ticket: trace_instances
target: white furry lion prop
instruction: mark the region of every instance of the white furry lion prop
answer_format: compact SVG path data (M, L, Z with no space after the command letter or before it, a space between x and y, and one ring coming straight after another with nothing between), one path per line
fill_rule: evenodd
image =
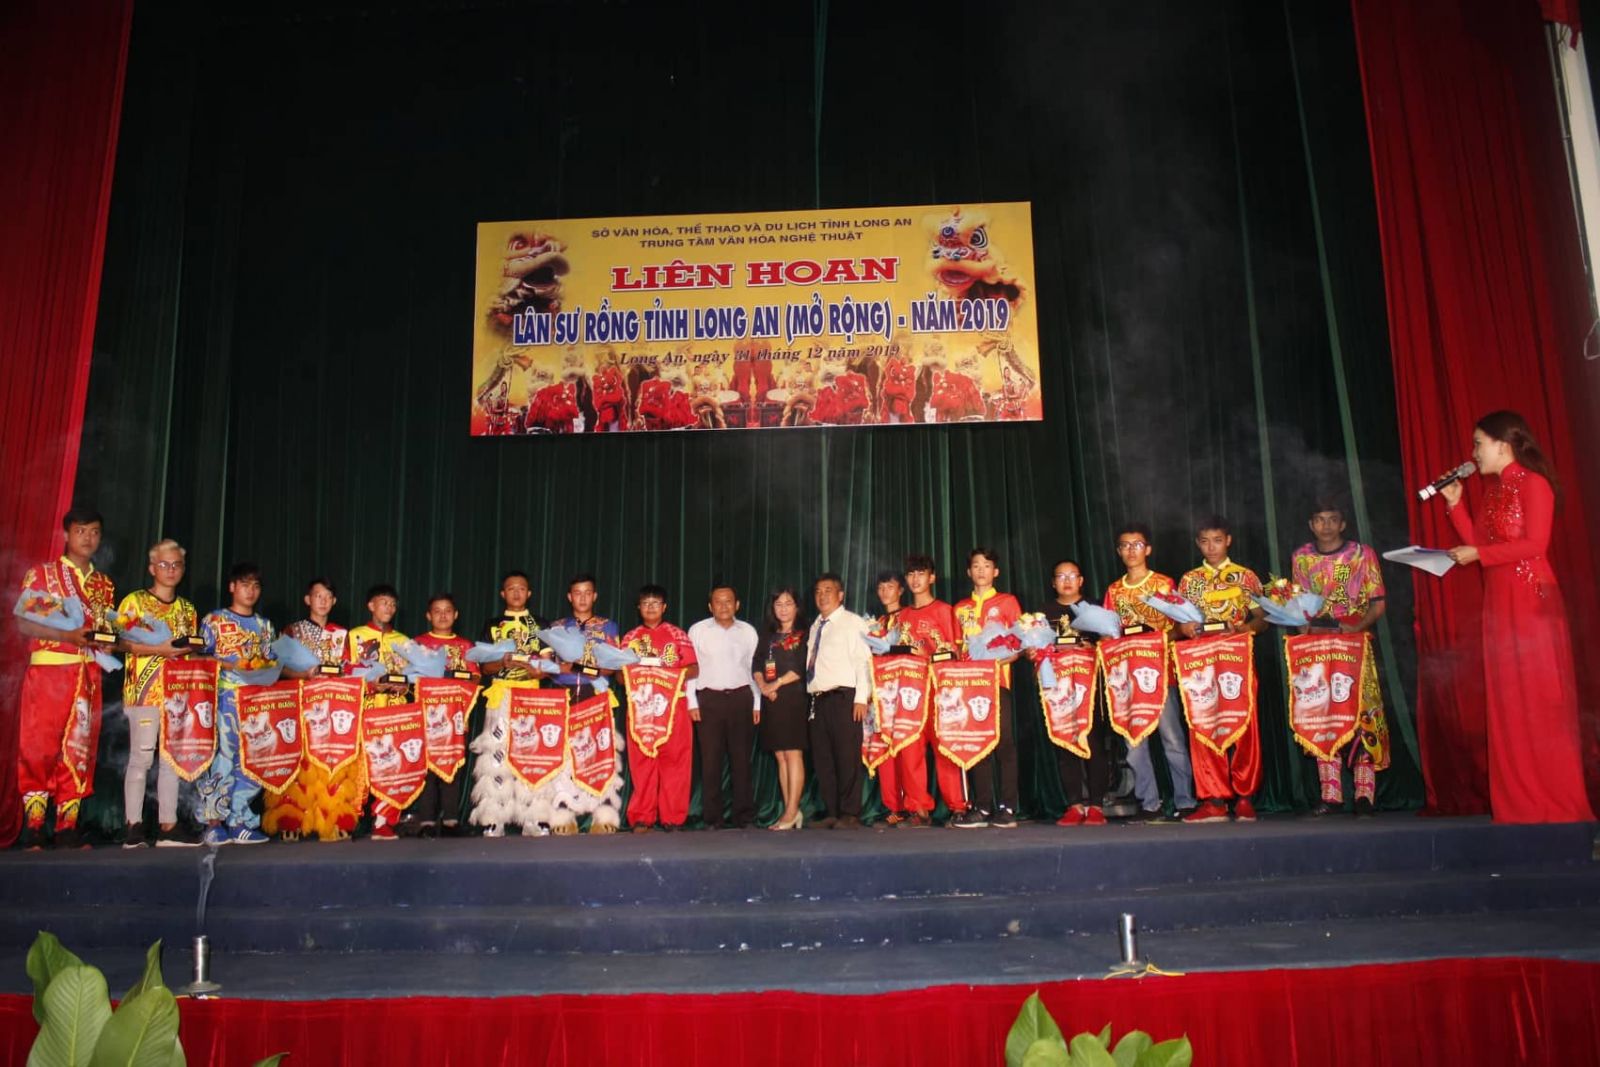
M484 827L484 836L500 837L513 827L524 836L541 836L551 833L566 835L579 833L578 820L583 815L591 816L589 833L614 833L620 828L622 805L622 755L625 744L623 731L611 730L612 743L616 746L615 770L599 797L578 786L572 775L572 755L570 739L560 772L536 790L527 785L506 762L510 730L508 720L509 690L496 691L491 687L483 729L470 746L477 757L472 768L471 823Z

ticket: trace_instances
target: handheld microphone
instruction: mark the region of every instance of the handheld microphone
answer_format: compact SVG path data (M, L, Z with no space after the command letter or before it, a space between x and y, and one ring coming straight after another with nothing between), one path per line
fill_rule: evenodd
M1419 500L1425 501L1438 494L1443 488L1476 472L1477 468L1474 462L1469 460L1437 479L1429 485L1417 492Z

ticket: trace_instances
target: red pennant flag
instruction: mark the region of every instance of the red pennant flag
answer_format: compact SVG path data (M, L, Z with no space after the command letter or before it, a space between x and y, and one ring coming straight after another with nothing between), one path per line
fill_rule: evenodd
M270 686L244 686L239 689L237 700L239 731L238 768L249 778L273 794L281 793L296 777L304 754L304 742L301 734L300 681L280 681Z
M385 706L372 706L365 709L362 718L363 743L370 788L373 795L396 808L403 809L417 799L424 787L428 770L423 705L415 702Z
M162 665L162 690L165 694L160 731L160 751L162 759L185 781L193 781L213 762L216 746L216 708L219 665L216 660L205 658L166 658Z
M1214 752L1223 754L1246 734L1254 722L1257 688L1253 657L1253 634L1241 633L1206 637L1174 644L1172 653L1186 717L1192 736Z
M416 680L417 702L423 706L428 769L445 781L453 781L465 761L467 724L480 689L477 681L446 678L424 678Z
M1040 692L1047 734L1053 743L1084 759L1090 758L1089 735L1093 724L1094 692L1097 670L1096 651L1087 644L1051 646L1040 654L1039 663L1049 662L1056 678L1056 686L1046 689L1041 681Z
M935 716L935 733L938 751L963 770L969 770L989 754L999 744L1000 672L995 661L952 661L933 663L929 669Z
M1169 674L1167 667L1166 636L1162 631L1153 630L1138 634L1103 641L1096 647L1107 700L1108 715L1113 729L1134 745L1141 743L1159 727L1160 715L1168 694Z
M567 717L568 746L571 753L573 778L579 787L595 796L602 796L615 774L617 763L609 695L602 693L571 707Z
M566 750L568 691L563 688L532 688L508 683L510 694L508 709L509 738L507 760L513 771L532 788L539 788L559 772L565 760Z
M305 681L302 685L302 703L307 755L311 762L333 776L356 759L360 752L361 731L360 724L363 703L364 683L359 677L329 677Z
M1369 635L1365 633L1306 634L1285 637L1285 654L1288 667L1290 720L1296 741L1308 754L1320 759L1332 759L1354 737L1359 719L1363 674L1368 669Z
M674 711L683 692L687 667L626 665L622 672L628 707L628 726L629 740L637 750L652 758L656 757L671 735L676 716Z

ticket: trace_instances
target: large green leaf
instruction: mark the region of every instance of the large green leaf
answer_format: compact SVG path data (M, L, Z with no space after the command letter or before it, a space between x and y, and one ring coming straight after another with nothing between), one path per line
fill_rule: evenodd
M1099 1033L1098 1038L1102 1046L1109 1049L1111 1047L1112 1029L1112 1025L1108 1022Z
M155 988L165 988L161 968L161 953L162 941L156 940L147 951L146 967L138 981L126 992L120 1003L124 1003L133 1000L146 991Z
M179 1015L176 999L167 988L157 985L132 998L123 1001L102 1031L90 1062L92 1067L174 1067L174 1043L177 1039Z
M254 1064L253 1067L277 1067L289 1053L279 1053L263 1059Z
M37 1023L43 1025L45 1017L44 993L53 978L69 966L83 966L83 961L64 947L54 935L40 930L26 957L26 971L33 983L34 989L33 1013Z
M1124 1035L1112 1052L1118 1067L1134 1067L1139 1057L1153 1045L1152 1037L1143 1031L1133 1030Z
M1135 1067L1191 1067L1193 1054L1189 1039L1185 1036L1181 1038L1168 1040L1154 1045L1139 1055L1135 1062Z
M66 967L54 975L44 993L45 1019L29 1055L28 1067L88 1067L97 1041L111 1014L105 979L96 968L79 965Z
M1071 1056L1071 1067L1116 1067L1116 1062L1097 1035L1090 1033L1081 1033L1072 1038L1069 1045Z
M1058 1039L1044 1038L1034 1042L1026 1051L1021 1061L1021 1067L1071 1067L1071 1059L1065 1045Z
M1035 991L1024 1002L1008 1034L1005 1047L1005 1059L1007 1067L1020 1067L1031 1046L1039 1040L1054 1040L1066 1047L1061 1031Z

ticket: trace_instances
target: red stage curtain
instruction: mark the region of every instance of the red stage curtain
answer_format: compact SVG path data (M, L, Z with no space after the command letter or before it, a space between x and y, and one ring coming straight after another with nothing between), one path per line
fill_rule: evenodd
M1488 411L1508 407L1523 413L1548 449L1569 493L1549 553L1562 583L1576 634L1594 634L1600 613L1582 482L1592 475L1593 429L1578 430L1582 401L1569 405L1567 391L1582 397L1581 347L1590 323L1584 276L1539 6L1530 0L1352 0L1372 150L1404 466L1409 484L1421 485L1468 456L1472 423ZM1430 811L1442 815L1487 811L1479 569L1467 566L1438 580L1418 571L1415 577L1419 676L1416 718ZM1600 656L1579 656L1586 764L1595 796L1596 713L1600 708ZM1411 499L1410 520L1417 543L1448 547L1455 543L1441 502ZM1476 482L1468 481L1468 502L1477 503Z
M239 1065L286 1050L289 1064L414 1067L689 1067L761 1064L815 1067L970 1067L1001 1062L1005 1034L1032 986L960 986L858 996L789 993L515 997L492 999L421 998L373 1000L182 1002L181 1034L189 1064ZM1207 1067L1399 1067L1422 1063L1537 1067L1589 1062L1600 1045L1600 965L1547 960L1466 960L1327 969L1216 973L1183 977L1053 983L1040 989L1045 1003L1067 1035L1111 1024L1116 1035L1138 1027L1161 1039L1188 1033L1199 1065ZM22 1067L35 1032L27 996L0 997L0 1067Z
M70 506L87 388L131 12L131 0L17 0L0 5L0 39L6 42L0 69L0 217L7 222L0 244L0 372L0 464L0 596L7 612L26 566L61 550L60 515ZM0 847L13 841L20 822L16 783L17 697L25 650L13 627L6 626L0 644Z

